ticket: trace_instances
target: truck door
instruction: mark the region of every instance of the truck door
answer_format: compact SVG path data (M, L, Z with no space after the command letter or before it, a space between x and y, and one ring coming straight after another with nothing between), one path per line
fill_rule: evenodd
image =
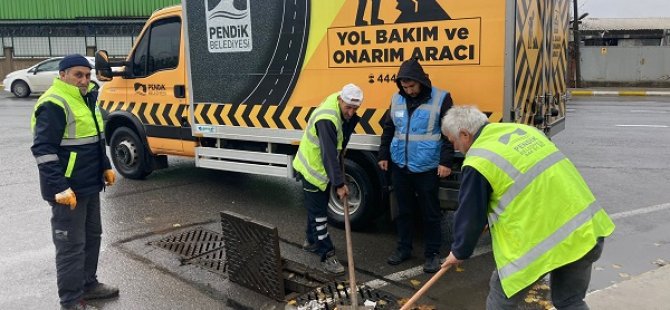
M147 137L150 147L154 153L171 154L183 154L183 146L180 133L182 113L186 112L185 91L184 87L185 83L184 63L180 60L181 40L181 19L175 16L155 20L142 34L130 59L130 78L126 86L129 101L134 102L133 110L145 127Z

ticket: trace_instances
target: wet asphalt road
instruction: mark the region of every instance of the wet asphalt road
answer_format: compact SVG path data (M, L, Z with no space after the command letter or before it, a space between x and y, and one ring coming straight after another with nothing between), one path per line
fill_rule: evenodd
M146 257L141 249L134 252L124 245L131 241L161 236L179 228L198 223L215 227L221 210L230 210L277 226L282 244L282 254L303 264L314 265L318 259L300 252L298 245L302 242L305 217L299 185L291 180L198 169L190 159L170 158L170 168L156 172L143 182L119 178L116 185L102 193L103 245L99 270L100 280L119 286L122 290L120 299L93 303L105 309L231 309L231 300L255 300L251 308L283 309L282 305L231 284L219 291L208 289L195 277L187 277ZM607 240L604 255L594 268L591 290L597 290L650 270L670 259L670 193L670 98L589 98L577 98L569 103L566 129L553 140L581 171L601 204L615 219L617 231ZM29 126L32 107L37 98L17 99L3 92L0 96L0 163L0 232L0 309L57 309L54 256L49 229L50 207L40 198L35 163L29 149L31 142ZM415 244L414 259L393 268L384 262L394 245L393 229L387 221L379 220L366 231L354 233L354 253L359 281L385 280L371 282L400 297L411 296L411 279L423 283L429 278L420 271L422 249L419 240ZM485 244L478 251L479 255L466 262L461 272L449 272L429 293L424 302L442 309L482 309L493 264L488 248ZM330 228L340 258L344 259L344 235L342 230Z

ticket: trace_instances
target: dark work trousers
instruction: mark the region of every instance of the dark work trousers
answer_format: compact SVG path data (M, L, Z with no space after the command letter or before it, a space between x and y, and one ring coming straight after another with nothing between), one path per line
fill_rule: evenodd
M77 207L72 211L69 206L55 203L49 203L52 208L52 216L51 221L53 241L56 249L56 261L58 294L62 305L69 306L79 301L85 289L94 287L98 283L96 274L102 233L100 210L100 202L99 194L86 196L77 196Z
M597 240L596 245L581 258L573 262L558 268L550 272L550 286L552 302L555 308L559 310L588 310L589 308L584 301L591 277L592 264L599 259L602 253L604 245L604 241L602 237ZM517 309L517 305L524 299L532 285L507 298L502 288L498 272L494 271L490 280L490 290L487 299L487 309Z
M438 254L441 246L441 212L438 195L439 183L439 178L437 174L437 169L433 169L426 172L418 173L412 173L405 169L399 167L393 163L392 165L392 180L394 192L397 200L398 210L398 214L396 220L396 225L398 236L398 250L404 253L410 253L412 249L413 229L413 215L420 209L423 217L424 237L425 243L424 256L428 258Z
M316 253L320 255L322 263L329 253L335 249L327 230L327 206L329 201L330 183L324 192L317 187L302 178L304 198L304 203L307 210L306 240L311 244L316 243L318 247Z

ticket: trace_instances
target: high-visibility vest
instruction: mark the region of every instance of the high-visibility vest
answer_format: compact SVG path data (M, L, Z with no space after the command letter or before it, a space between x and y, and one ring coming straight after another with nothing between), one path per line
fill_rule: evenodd
M318 108L312 112L306 129L301 139L298 151L296 157L293 161L293 167L298 172L310 183L317 187L324 192L329 182L329 179L322 161L321 150L319 140L316 129L316 122L323 120L331 121L335 126L337 133L337 150L341 152L343 143L342 118L338 100L339 92L330 95Z
M93 113L87 105L82 96L78 87L66 83L56 78L50 88L40 97L35 105L31 118L31 130L33 134L36 123L35 113L40 106L46 102L50 102L62 108L64 112L66 120L63 136L59 145L66 149L72 146L86 145L100 142L100 139L104 138L103 131L103 119L97 104L96 103ZM72 177L77 157L77 152L71 150L64 175L68 178ZM58 160L58 155L54 154L48 154L36 158L37 164ZM89 86L89 91L95 86L91 83Z
M395 131L390 148L391 158L393 162L403 169L406 165L411 172L424 172L438 167L440 159L440 152L442 144L440 127L440 115L441 105L447 93L438 89L433 86L431 95L432 101L419 105L409 118L406 100L403 96L397 93L392 98L391 107L390 111L395 127Z
M60 145L64 146L89 144L98 142L100 138L98 131L103 134L103 120L97 103L94 110L95 118L83 98L78 87L66 83L56 78L51 86L38 100L34 108L31 119L31 129L34 133L35 121L36 123L35 112L40 106L46 102L51 102L63 109L66 117L66 122L65 131ZM89 92L95 85L89 84ZM96 120L98 124L96 128Z
M509 297L530 285L548 272L581 258L595 246L598 237L609 236L613 231L615 226L604 210L595 203L595 199L588 186L571 161L561 153L553 143L534 127L517 124L494 123L485 126L466 154L463 166L471 166L485 177L493 189L488 209L488 220L492 238L494 258L504 292Z

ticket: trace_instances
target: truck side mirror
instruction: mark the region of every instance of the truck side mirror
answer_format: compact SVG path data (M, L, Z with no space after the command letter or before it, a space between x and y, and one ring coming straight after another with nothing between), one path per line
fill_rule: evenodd
M95 64L96 74L97 78L101 81L108 81L112 80L113 76L112 70L108 59L109 59L107 51L103 50L98 50L95 55Z
M109 61L109 57L106 50L98 50L95 55L95 64L96 74L97 78L101 81L108 81L112 80L114 76L122 76L125 74L123 70L113 70L112 67L120 67L128 65L126 61L114 62Z

